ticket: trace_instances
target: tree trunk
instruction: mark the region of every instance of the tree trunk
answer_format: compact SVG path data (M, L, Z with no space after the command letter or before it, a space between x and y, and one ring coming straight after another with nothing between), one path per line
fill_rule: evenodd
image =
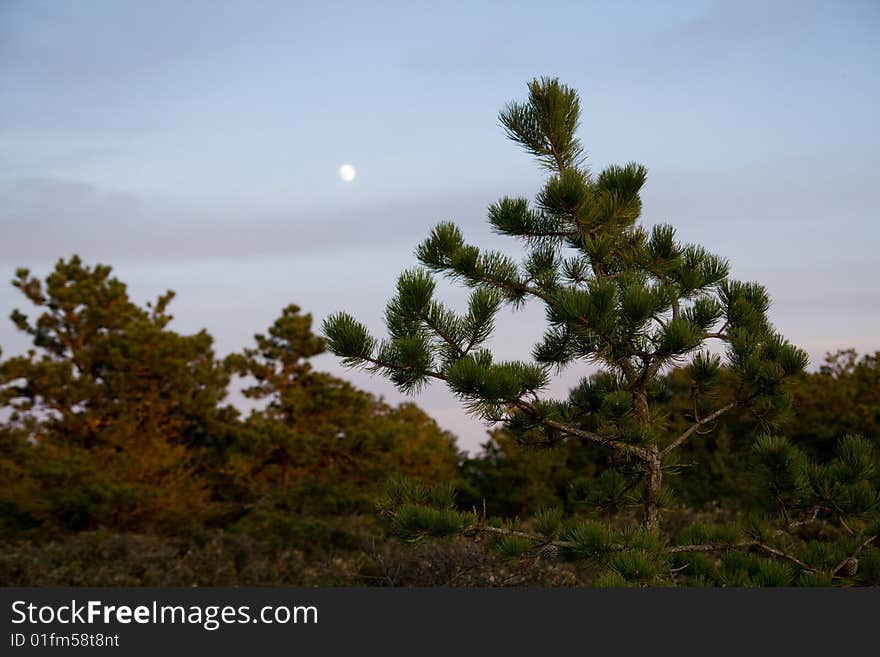
M651 458L645 461L645 473L644 477L645 487L643 526L647 531L654 533L660 531L661 509L659 497L662 485L662 469L659 448L654 444L651 448Z
M662 485L661 455L657 444L649 445L649 456L644 461L645 469L644 478L645 492L643 518L643 527L650 532L659 532L661 518L660 493ZM650 426L650 411L646 386L642 384L633 394L636 416L647 437Z
M633 399L635 408L636 416L640 425L647 431L650 425L650 411L647 396L647 391L643 389L640 389L633 393Z

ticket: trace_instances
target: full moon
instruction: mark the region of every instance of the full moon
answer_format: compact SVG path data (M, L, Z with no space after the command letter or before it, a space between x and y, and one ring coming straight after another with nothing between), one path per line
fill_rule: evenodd
M339 167L338 174L341 180L345 182L351 182L356 178L356 172L355 167L349 164L345 164Z

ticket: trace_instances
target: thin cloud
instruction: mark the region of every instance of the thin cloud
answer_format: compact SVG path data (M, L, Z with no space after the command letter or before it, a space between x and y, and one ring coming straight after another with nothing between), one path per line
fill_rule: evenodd
M402 248L413 248L439 220L454 219L467 226L482 223L491 194L469 193L452 198L377 202L355 209L223 210L191 209L152 202L126 193L104 190L93 184L63 180L34 178L0 187L0 229L5 237L0 243L0 264L23 264L32 259L43 261L75 253L90 259L98 258L104 261L191 260L210 258L245 258L339 249L359 245L401 243Z
M774 20L776 11L765 3L754 4L744 3L716 2L692 18L683 21L641 42L627 51L622 58L624 63L638 68L665 69L672 65L686 64L689 71L693 72L696 66L703 70L710 70L713 64L744 48L767 29L768 23Z

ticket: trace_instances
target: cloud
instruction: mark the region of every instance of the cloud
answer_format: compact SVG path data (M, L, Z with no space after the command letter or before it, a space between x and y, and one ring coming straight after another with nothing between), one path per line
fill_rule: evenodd
M776 12L770 7L762 4L717 2L708 6L702 11L646 38L625 52L622 59L623 64L655 71L677 72L679 66L684 66L691 72L698 70L710 73L719 61L748 46L763 32L774 18L771 14Z
M431 227L440 220L454 219L465 225L482 223L491 194L475 192L446 198L375 202L363 206L331 210L298 208L263 210L255 208L209 209L164 203L110 190L87 183L37 177L0 186L0 264L24 264L33 259L44 261L77 253L85 258L106 261L195 260L209 258L244 258L330 250L360 245L402 243L409 249L424 238Z

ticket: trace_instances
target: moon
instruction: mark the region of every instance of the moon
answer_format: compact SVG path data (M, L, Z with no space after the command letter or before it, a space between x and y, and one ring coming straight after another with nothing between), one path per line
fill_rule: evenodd
M338 168L338 174L341 180L347 183L351 182L355 179L356 175L356 171L354 167L350 164L344 164Z

